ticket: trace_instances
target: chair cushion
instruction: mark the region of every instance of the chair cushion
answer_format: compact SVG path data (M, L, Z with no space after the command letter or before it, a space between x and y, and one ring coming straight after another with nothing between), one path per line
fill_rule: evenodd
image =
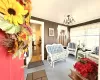
M47 48L48 52L52 53L52 46L48 46Z
M59 44L52 44L54 45L49 45L47 48L48 52L52 54L63 52L64 50L63 46Z
M52 58L53 60L62 59L66 57L66 53L64 52L59 52L61 53L52 54Z
M59 53L63 51L63 50L62 46L58 44L54 44L53 46L52 44L52 54Z
M69 43L68 49L69 48L76 49L76 44L74 43Z

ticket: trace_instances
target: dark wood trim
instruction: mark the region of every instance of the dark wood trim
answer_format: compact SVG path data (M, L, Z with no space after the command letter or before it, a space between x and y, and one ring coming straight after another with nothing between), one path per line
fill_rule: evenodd
M82 23L70 26L70 28L72 28L82 26L90 24L96 23L100 22L100 18L98 19L97 19L89 21Z
M31 15L31 19L42 21L47 22L57 23L56 24L68 27L70 26L59 23L47 20L40 18L32 16Z
M68 27L68 31L70 34L70 27Z

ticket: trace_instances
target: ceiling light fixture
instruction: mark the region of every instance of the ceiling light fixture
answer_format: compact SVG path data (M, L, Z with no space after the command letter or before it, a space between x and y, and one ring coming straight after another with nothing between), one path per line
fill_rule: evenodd
M69 25L73 23L74 22L76 21L73 19L74 18L69 15L66 16L66 14L63 22L65 25Z

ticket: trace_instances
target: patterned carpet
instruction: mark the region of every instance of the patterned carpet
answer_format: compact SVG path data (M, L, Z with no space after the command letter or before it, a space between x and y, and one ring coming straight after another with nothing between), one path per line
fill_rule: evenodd
M30 73L27 75L27 79L25 80L48 80L47 77L45 70L40 70L42 71L38 71L36 72Z

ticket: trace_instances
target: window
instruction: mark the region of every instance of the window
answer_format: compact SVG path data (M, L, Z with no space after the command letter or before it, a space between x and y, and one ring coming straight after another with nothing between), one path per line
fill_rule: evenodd
M78 28L73 28L70 30L71 42L74 42L78 44L76 45L81 45L83 42L85 45L85 47L90 48L90 49L96 46L99 46L99 40L100 26L99 28L100 24L99 22L99 24L97 23L95 24L88 25L77 27Z

